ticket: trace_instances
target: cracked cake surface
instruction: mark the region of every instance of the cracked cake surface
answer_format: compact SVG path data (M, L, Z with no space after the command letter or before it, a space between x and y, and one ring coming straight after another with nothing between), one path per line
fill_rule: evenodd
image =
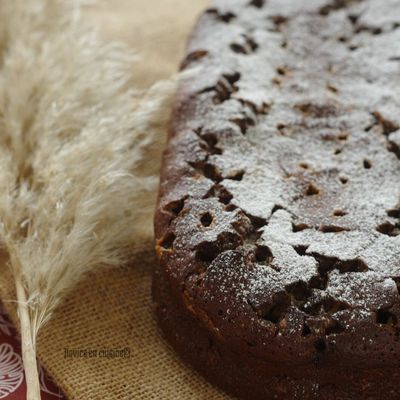
M182 69L195 68L192 77L181 85L176 101L161 179L159 203L155 220L158 260L153 291L161 326L172 344L182 354L188 342L193 342L193 352L183 356L211 380L242 398L325 398L329 399L372 398L400 399L397 388L400 377L400 160L400 0L215 0L199 21L189 42Z

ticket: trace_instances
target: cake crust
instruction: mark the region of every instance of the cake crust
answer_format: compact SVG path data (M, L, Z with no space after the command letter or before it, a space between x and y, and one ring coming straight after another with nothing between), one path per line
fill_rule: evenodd
M160 324L166 336L180 354L211 381L243 399L381 399L399 399L400 333L400 222L400 113L400 73L400 2L364 0L315 0L304 2L292 0L216 0L200 19L190 41L182 68L195 67L194 77L182 84L177 97L162 171L159 200L155 221L158 263L154 276L153 293Z

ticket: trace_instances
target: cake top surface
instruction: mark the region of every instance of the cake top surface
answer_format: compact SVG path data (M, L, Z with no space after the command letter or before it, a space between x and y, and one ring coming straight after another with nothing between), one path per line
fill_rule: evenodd
M364 354L365 342L377 361L399 354L400 348L393 349L393 338L399 336L400 302L400 113L400 2L396 0L309 0L305 2L290 0L217 0L201 19L190 42L183 68L195 67L193 77L181 87L162 179L159 214L171 216L156 232L161 238L162 255L171 267L172 275L182 282L188 298L207 314L213 326L221 335L245 337L256 348L287 340L296 343L296 357L308 356L311 344L319 354L334 345L354 354ZM288 359L294 350L288 346Z

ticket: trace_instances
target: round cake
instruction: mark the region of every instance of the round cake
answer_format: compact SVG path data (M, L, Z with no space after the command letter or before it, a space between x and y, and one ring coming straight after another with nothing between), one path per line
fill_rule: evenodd
M158 207L155 218L158 263L153 277L153 293L157 316L164 335L178 353L211 382L242 399L353 399L400 399L400 159L400 0L216 0L200 19L189 42L182 69L193 68L190 79L182 83L177 96L163 163Z

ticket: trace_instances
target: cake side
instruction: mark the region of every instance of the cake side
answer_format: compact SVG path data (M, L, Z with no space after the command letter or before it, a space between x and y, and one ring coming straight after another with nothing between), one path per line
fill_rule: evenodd
M247 353L248 343L243 343L241 348L233 348L218 337L193 311L188 309L172 291L168 283L168 278L160 268L155 269L153 283L153 291L158 321L165 337L182 359L192 366L210 382L236 397L250 400L295 399L309 400L318 399L330 400L381 399L398 400L398 384L400 376L397 370L392 368L351 369L339 365L321 369L317 363L304 366L294 366L280 365L278 357L272 364Z
M400 274L399 203L400 197L399 128L398 57L400 3L396 2L353 1L333 2L314 0L303 4L293 1L219 1L202 16L191 38L183 68L197 66L195 77L180 87L162 170L159 202L155 222L159 268L155 276L155 287L165 286L177 309L169 311L190 320L226 355L220 362L245 362L252 378L262 381L272 376L311 379L317 398L324 385L334 385L350 376L355 386L348 393L366 394L371 386L394 399L400 361L399 290ZM186 337L176 323L176 335L180 340L180 353L184 352L182 341L195 341L196 337ZM163 322L161 300L155 289L159 317Z

